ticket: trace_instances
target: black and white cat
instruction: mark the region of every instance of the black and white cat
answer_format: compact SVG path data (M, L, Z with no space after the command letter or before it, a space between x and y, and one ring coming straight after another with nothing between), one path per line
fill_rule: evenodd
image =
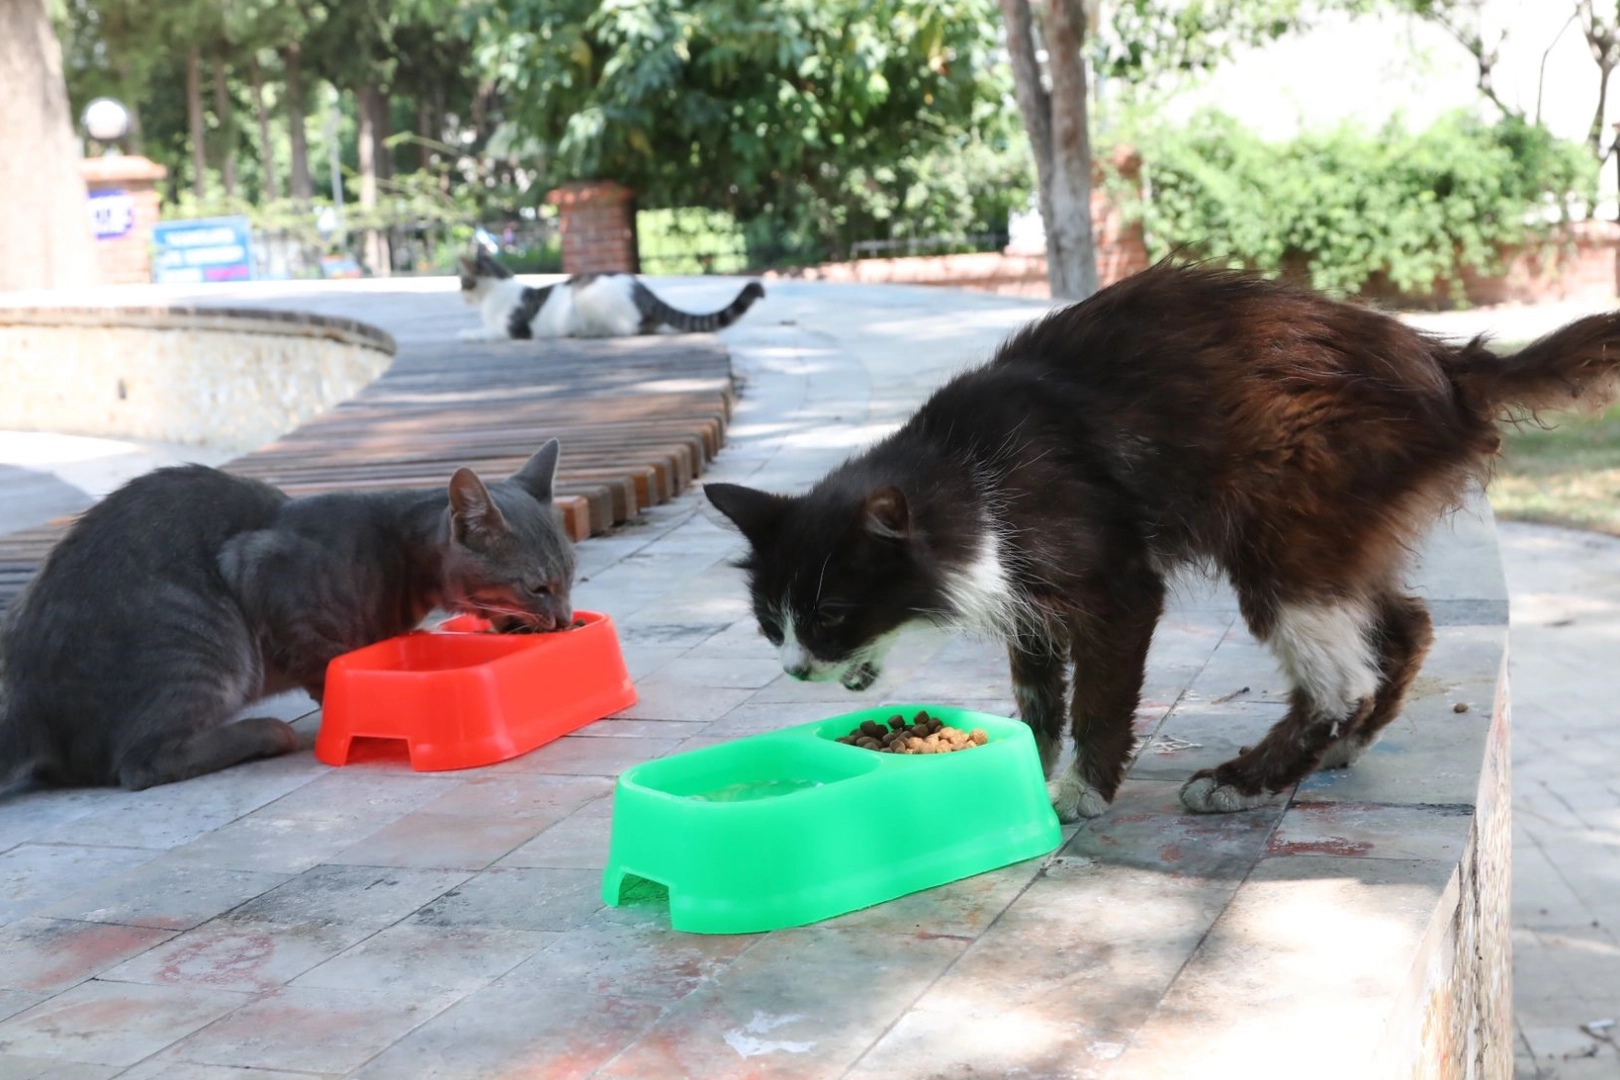
M0 623L0 792L16 784L121 785L135 791L293 750L296 733L280 719L260 717L228 722L243 706L298 687L321 701L328 661L341 654L408 631L436 608L486 616L501 630L544 631L569 625L575 556L551 500L559 446L552 439L512 477L486 485L469 469L458 469L446 487L290 498L270 485L198 465L163 469L133 480L90 510L70 529Z
M670 306L632 274L577 274L558 284L538 287L525 286L480 246L474 258L462 257L460 283L463 302L478 308L483 326L459 333L463 341L576 337L619 337L653 333L665 325L681 332L711 332L731 325L765 294L762 284L751 281L727 307L707 314L691 314Z
M1201 813L1242 810L1318 769L1352 763L1396 716L1434 636L1426 605L1403 586L1413 550L1436 519L1489 471L1504 414L1613 400L1620 387L1620 312L1581 319L1513 353L1498 356L1477 340L1459 348L1419 333L1384 315L1240 273L1159 264L1031 325L1004 344L991 362L945 384L901 429L792 498L729 484L706 484L706 495L748 538L747 570L756 619L790 676L865 690L878 679L887 646L911 622L980 629L1007 643L1014 694L1052 781L1053 804L1064 821L1101 813L1115 796L1135 747L1134 721L1150 642L1165 604L1167 575L1179 566L1216 566L1233 583L1249 630L1273 650L1291 686L1288 715L1232 760L1197 772L1181 791L1184 805ZM1066 712L1077 757L1056 776Z

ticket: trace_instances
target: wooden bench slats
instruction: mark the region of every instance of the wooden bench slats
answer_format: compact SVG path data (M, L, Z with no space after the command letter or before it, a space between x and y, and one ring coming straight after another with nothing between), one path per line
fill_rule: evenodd
M494 478L510 473L549 437L563 443L556 502L575 541L599 534L684 491L720 450L736 399L727 352L712 335L489 345L416 343L402 346L389 370L359 394L270 444L224 465L227 470L271 482L291 494L441 485L463 464ZM49 525L0 536L0 612L15 597L71 521L61 519Z

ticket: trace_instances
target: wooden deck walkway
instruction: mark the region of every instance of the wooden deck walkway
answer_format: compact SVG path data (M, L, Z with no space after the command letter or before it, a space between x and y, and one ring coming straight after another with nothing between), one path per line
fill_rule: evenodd
M729 356L712 335L665 335L614 340L441 345L404 344L385 375L347 402L271 444L224 465L227 471L272 482L292 495L446 483L455 468L466 465L491 479L506 475L551 436L562 440L557 502L575 540L599 534L678 494L699 475L721 446L734 399ZM0 537L0 612L20 590L69 523L62 521Z

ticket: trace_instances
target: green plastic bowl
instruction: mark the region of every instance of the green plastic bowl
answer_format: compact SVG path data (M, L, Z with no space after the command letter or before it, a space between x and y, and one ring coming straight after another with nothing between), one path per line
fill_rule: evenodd
M861 711L645 763L622 774L615 789L611 846L603 883L603 900L614 907L637 878L667 887L671 922L675 930L713 934L758 932L803 925L1048 853L1061 843L1060 825L1051 809L1033 736L1021 721L944 706L894 705ZM910 720L923 709L953 727L986 730L987 745L947 754L896 756L835 742L868 718L883 723L897 712Z

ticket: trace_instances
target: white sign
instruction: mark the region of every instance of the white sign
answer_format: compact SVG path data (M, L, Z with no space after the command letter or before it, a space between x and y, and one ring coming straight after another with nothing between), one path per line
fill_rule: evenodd
M130 233L134 224L134 202L132 197L122 190L90 191L88 203L95 237L99 240L106 240L122 238Z

